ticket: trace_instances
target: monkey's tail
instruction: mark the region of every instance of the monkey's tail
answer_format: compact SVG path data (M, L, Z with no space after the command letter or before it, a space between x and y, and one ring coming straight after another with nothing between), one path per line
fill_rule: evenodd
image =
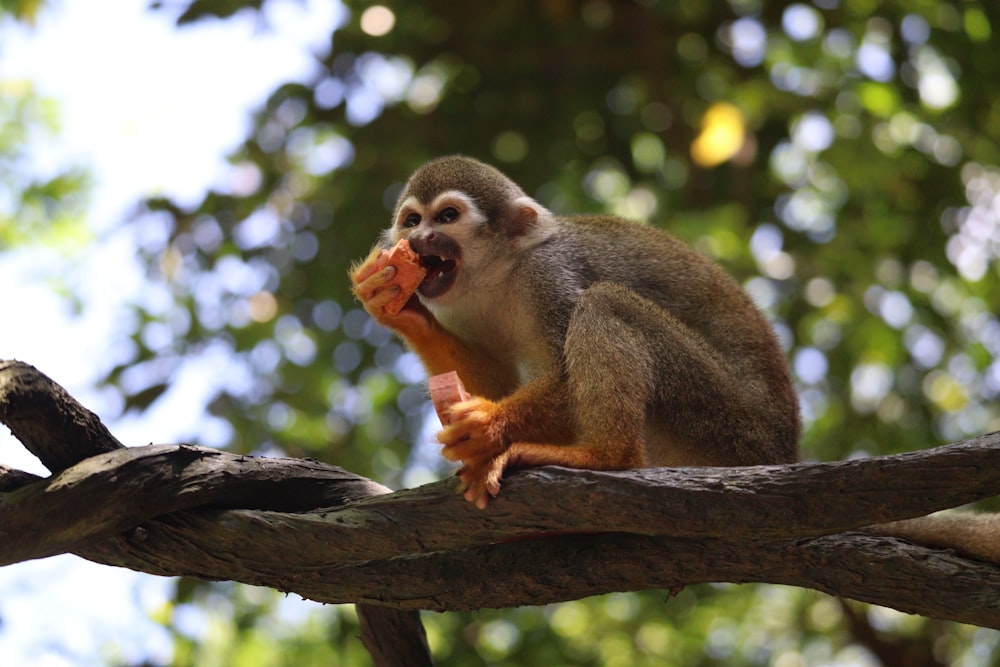
M930 548L951 549L966 557L1000 565L1000 514L964 512L942 512L928 516L870 526L866 528L866 532L900 538Z

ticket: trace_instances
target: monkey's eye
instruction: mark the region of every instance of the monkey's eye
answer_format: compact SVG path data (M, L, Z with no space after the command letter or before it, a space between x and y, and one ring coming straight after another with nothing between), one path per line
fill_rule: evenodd
M403 219L402 226L405 228L410 228L415 227L419 225L421 221L421 216L417 213L411 212Z
M438 213L435 219L438 222L445 223L453 221L459 217L459 211L453 207L447 207Z

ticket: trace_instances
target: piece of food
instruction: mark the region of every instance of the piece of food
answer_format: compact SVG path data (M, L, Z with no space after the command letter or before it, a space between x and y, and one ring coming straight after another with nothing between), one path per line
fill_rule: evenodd
M390 264L396 268L396 276L394 282L400 289L398 296L384 306L385 312L394 315L398 314L423 280L427 273L427 269L421 265L419 255L413 251L406 239L401 239L394 247L383 252L378 261L378 270Z
M428 381L428 386L432 401L439 418L444 425L449 424L448 410L455 403L467 400L472 396L465 389L461 380L455 370L442 374L431 376Z

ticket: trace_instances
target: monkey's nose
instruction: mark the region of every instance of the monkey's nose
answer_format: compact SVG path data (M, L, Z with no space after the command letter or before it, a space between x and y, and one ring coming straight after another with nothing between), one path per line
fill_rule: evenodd
M411 248L420 255L432 255L448 259L458 259L461 255L461 249L458 243L446 234L433 231L429 231L411 235L408 239Z

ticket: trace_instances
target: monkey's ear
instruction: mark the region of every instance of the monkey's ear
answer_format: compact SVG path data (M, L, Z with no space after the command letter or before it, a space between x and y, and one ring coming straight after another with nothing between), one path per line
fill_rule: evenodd
M520 196L510 202L510 223L508 227L511 236L522 236L532 234L549 218L550 212L534 200L526 196Z

